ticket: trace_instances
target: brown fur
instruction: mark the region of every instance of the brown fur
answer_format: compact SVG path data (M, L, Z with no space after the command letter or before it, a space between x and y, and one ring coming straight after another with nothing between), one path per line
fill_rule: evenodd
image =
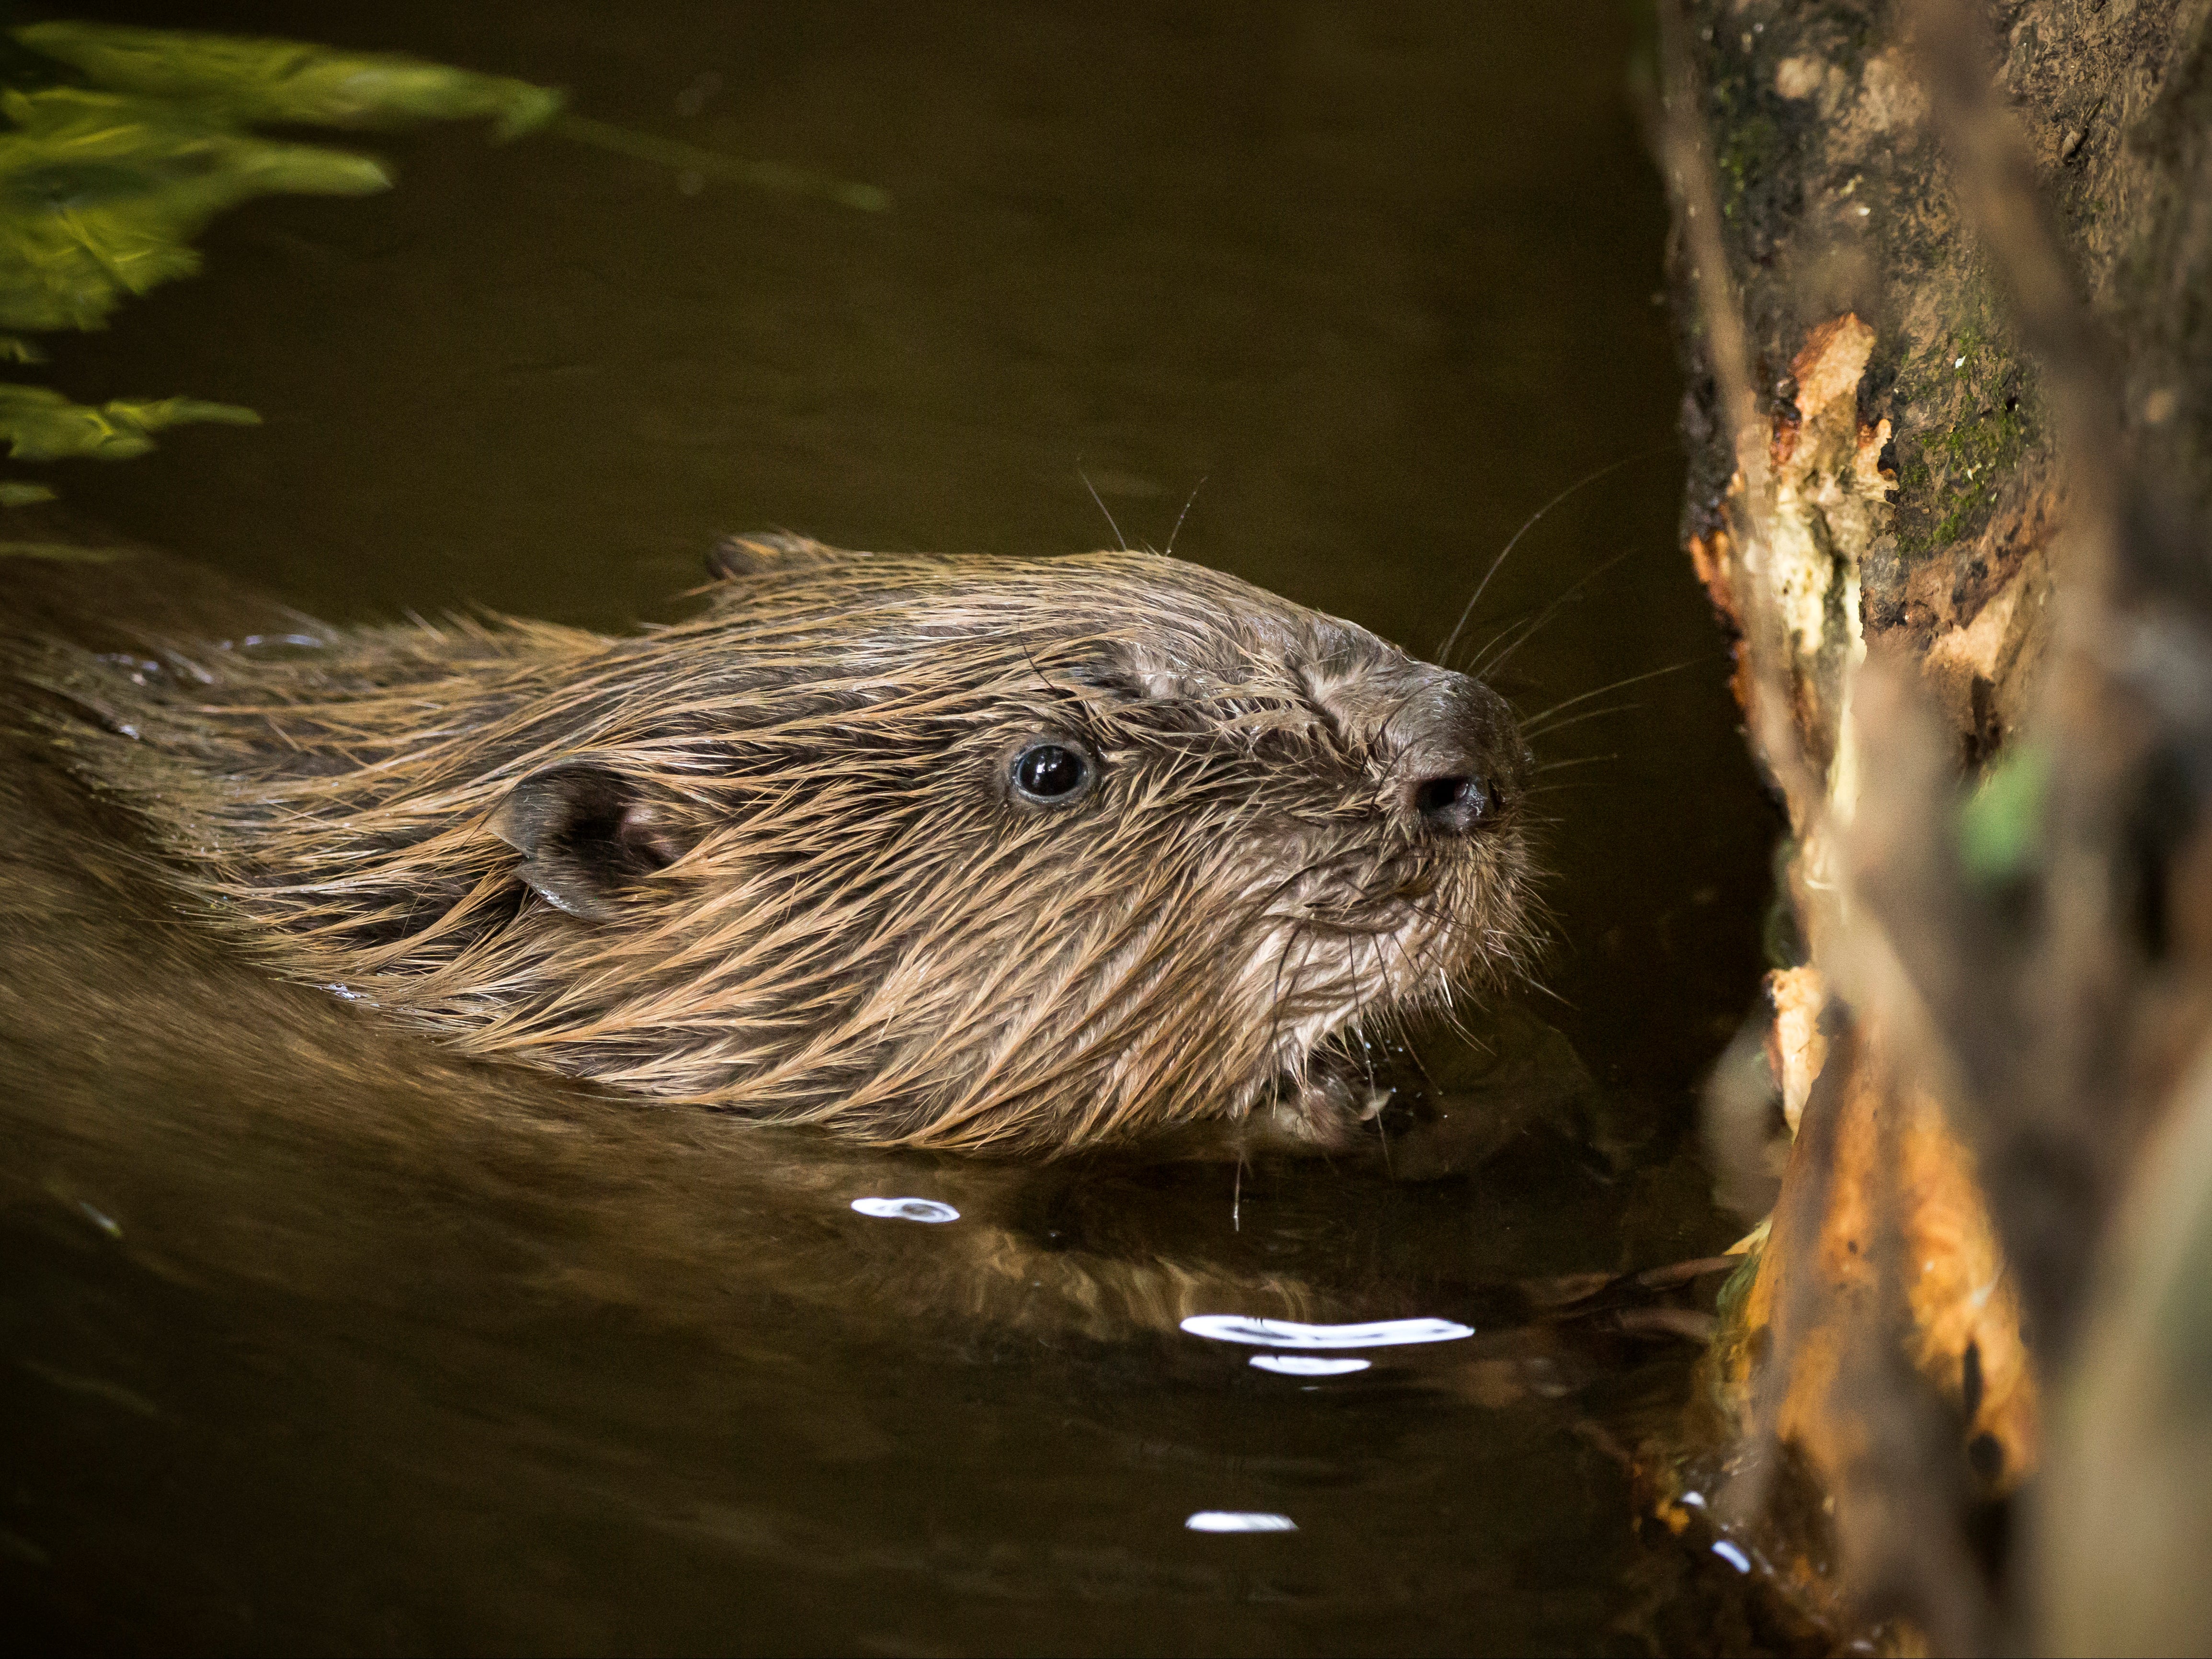
M833 1129L874 1143L1046 1153L1295 1101L1315 1048L1354 1024L1407 1014L1511 968L1525 942L1528 858L1517 806L1526 757L1501 699L1468 679L1416 662L1365 632L1197 566L1144 553L1028 561L845 554L780 538L736 544L701 616L624 638L512 619L347 631L315 647L177 649L138 663L49 647L21 671L106 728L67 737L71 763L136 809L189 902L284 971L429 1029L464 1052L537 1062L633 1091ZM1034 805L1008 784L1010 757L1040 736L1088 751L1096 781L1070 805ZM1479 823L1440 829L1421 787L1468 773L1488 790Z

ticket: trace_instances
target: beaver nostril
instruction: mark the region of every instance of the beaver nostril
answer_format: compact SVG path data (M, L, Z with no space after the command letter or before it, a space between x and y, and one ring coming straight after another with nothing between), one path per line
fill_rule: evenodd
M1490 813L1491 793L1481 779L1471 775L1459 775L1426 778L1416 783L1412 793L1413 805L1423 820L1432 828L1449 833L1464 833L1474 829Z

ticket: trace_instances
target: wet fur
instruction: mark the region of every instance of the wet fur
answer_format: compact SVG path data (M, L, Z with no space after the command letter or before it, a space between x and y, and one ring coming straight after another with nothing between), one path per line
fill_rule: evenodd
M1042 1153L1269 1109L1324 1140L1334 1127L1299 1090L1316 1047L1357 1022L1406 1015L1510 970L1525 946L1530 863L1516 807L1526 760L1503 702L1473 682L1413 661L1366 632L1194 565L1143 553L1018 561L854 554L773 540L747 544L694 619L620 638L510 618L349 631L280 650L176 647L135 660L43 645L18 670L82 718L62 744L73 767L137 814L185 902L289 975L379 1006L471 1054L533 1062L649 1095L830 1127L873 1144ZM537 856L598 860L606 899L569 915L529 886L512 818L526 791L570 775L605 790L623 832ZM1407 794L1443 732L1479 749L1496 808L1477 834L1438 835ZM1006 782L1010 756L1037 736L1070 739L1098 758L1097 785L1069 806L1028 805Z

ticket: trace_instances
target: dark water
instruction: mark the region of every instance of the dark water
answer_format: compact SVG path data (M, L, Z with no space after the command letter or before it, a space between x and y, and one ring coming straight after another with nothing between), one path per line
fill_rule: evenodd
M254 406L265 426L176 431L152 457L58 475L73 507L341 620L477 604L609 628L662 613L721 532L778 524L847 545L1043 552L1102 545L1119 533L1233 571L1428 652L1522 519L1579 475L1644 452L1537 526L1485 596L1481 637L1618 556L1510 665L1524 709L1690 659L1545 750L1612 758L1546 775L1556 946L1525 1006L1565 1034L1597 1081L1598 1149L1534 1133L1474 1174L1342 1166L1089 1165L1030 1171L844 1155L806 1139L637 1114L538 1080L453 1067L181 940L127 894L112 942L135 966L50 993L0 1054L8 1157L0 1586L13 1646L1261 1651L1600 1650L1717 1642L1725 1573L1636 1529L1619 1452L1682 1396L1691 1348L1589 1321L1534 1328L1522 1280L1653 1267L1728 1243L1694 1159L1692 1091L1753 983L1770 820L1741 753L1715 633L1673 541L1675 377L1656 289L1664 210L1623 97L1629 20L1614 6L755 8L682 2L501 4L94 6L77 15L384 47L568 87L582 114L736 155L793 162L890 191L884 215L693 177L550 134L495 148L468 130L360 141L397 161L401 188L377 199L259 203L216 226L204 276L129 307L107 333L56 342L52 379L80 400L183 392ZM1463 1318L1475 1339L1386 1352L1355 1376L1285 1378L1174 1328L1187 1311ZM963 1212L941 1228L854 1216L851 1196L927 1193ZM1201 1509L1282 1512L1296 1533L1209 1537L1183 1527Z

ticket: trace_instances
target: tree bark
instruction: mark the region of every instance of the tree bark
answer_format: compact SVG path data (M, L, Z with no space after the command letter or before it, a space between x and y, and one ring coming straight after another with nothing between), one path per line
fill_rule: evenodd
M1788 887L1805 959L1777 965L1765 1091L1716 1086L1716 1146L1744 1145L1743 1115L1774 1112L1793 1139L1779 1201L1711 1356L1708 1455L1653 1462L1662 1517L1738 1534L1787 1595L1834 1631L1969 1650L1996 1643L2206 1644L2212 1610L2184 1551L2212 1541L2212 1073L2197 1079L2212 1017L2212 574L2203 526L2212 503L2212 49L2206 0L1660 0L1662 46L1652 123L1676 206L1670 266L1689 376L1685 544L1737 647L1737 696L1793 826ZM1681 1504L1695 1478L1719 1490L1700 1517ZM2068 1409L2049 1431L2042 1399L2056 1386Z

